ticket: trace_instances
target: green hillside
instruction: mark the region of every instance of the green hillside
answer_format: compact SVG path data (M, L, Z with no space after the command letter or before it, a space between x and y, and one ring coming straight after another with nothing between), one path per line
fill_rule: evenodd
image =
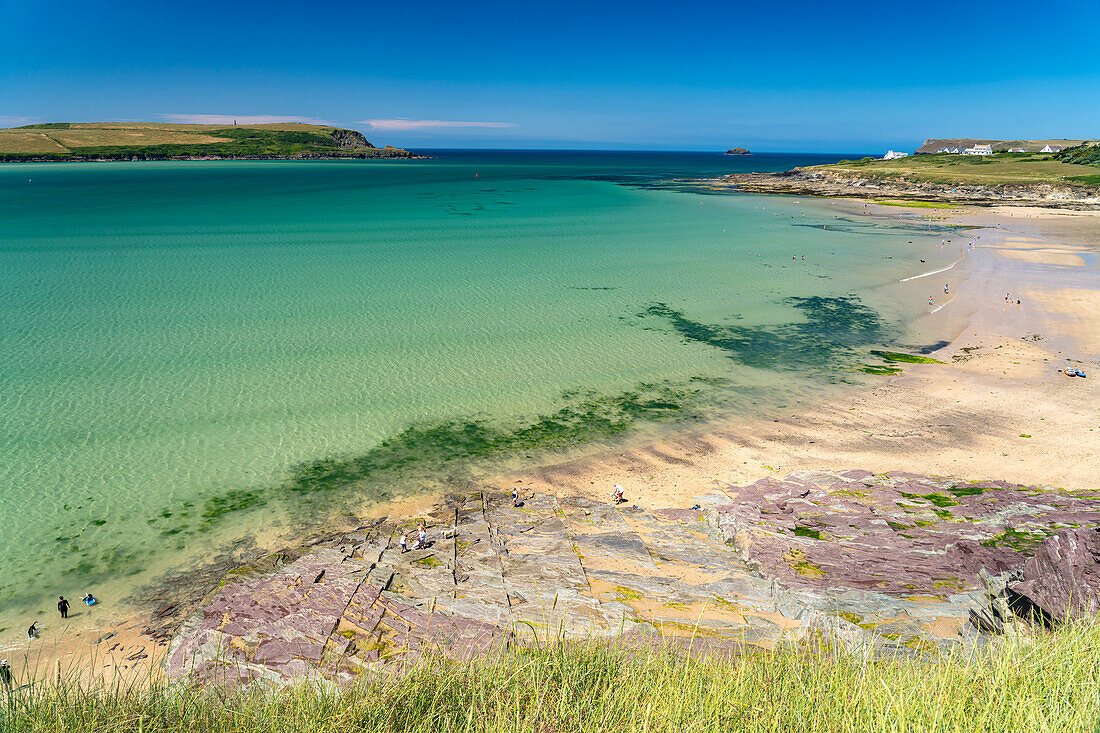
M1055 155L1055 157L1065 163L1087 165L1100 166L1100 143L1094 142L1086 142L1084 144L1064 149Z
M871 158L841 161L835 164L818 166L807 169L873 179L895 179L918 183L973 185L1081 184L1096 185L1100 179L1100 147L1079 146L1053 154L1031 153L995 153L991 155L921 154L893 160ZM1066 155L1072 151L1083 151L1083 154Z
M202 125L159 123L46 123L0 130L0 162L41 161L126 160L157 160L203 158L318 158L410 157L409 152L392 147L377 148L357 131L326 126L295 123L283 123L252 125Z

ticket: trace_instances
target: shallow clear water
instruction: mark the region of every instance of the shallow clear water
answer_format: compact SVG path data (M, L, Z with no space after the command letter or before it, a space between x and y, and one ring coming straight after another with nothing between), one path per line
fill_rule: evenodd
M907 325L926 309L922 295L911 295L896 281L946 261L937 232L841 214L821 201L684 193L659 182L743 170L777 170L826 159L809 156L727 157L701 154L440 152L435 160L24 165L0 167L0 351L0 600L10 609L97 587L122 593L152 573L275 522L286 528L308 525L367 496L383 496L433 483L470 460L536 460L589 439L604 441L709 419L792 407L869 378L856 367L869 347L906 338ZM465 440L471 420L490 432Z

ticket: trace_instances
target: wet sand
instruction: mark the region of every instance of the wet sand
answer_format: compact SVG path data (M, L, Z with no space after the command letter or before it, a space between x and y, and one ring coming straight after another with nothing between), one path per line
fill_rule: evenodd
M936 214L948 223L982 227L963 235L980 237L966 259L966 276L942 309L925 317L959 332L950 345L931 355L946 364L902 364L904 374L884 378L881 386L806 412L777 414L771 420L743 422L724 429L555 466L511 479L528 490L606 499L615 484L622 484L630 501L649 507L684 507L716 483L745 483L770 473L780 477L796 470L893 470L1085 489L1100 484L1100 419L1094 407L1100 397L1100 339L1100 285L1096 257L1088 254L1087 244L1100 244L1100 215L1015 209L1010 217L987 210L950 209ZM1061 370L1069 364L1090 373L1087 379L1065 377ZM929 293L942 299L941 278L929 278ZM1022 246L1041 251L1046 257L1014 257ZM927 210L913 210L911 215L928 217Z

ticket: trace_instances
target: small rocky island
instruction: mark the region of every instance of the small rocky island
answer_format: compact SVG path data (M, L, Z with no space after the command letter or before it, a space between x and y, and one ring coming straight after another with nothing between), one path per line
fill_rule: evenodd
M750 155L751 153L748 149L741 147L736 147L728 150L723 154L727 155Z

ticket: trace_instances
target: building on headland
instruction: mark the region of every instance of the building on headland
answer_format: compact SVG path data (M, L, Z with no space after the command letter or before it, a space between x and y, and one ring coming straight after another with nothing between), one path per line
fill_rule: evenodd
M908 156L909 154L904 152L889 150L882 159L885 160L891 160L903 158Z
M1061 146L1053 146L1048 144L1039 151L1041 153L1056 153L1061 151Z
M964 149L962 152L963 155L991 155L993 152L991 144L977 144L969 148Z
M1049 147L1052 154L1069 147L1084 144L1087 140L1061 139L1048 139L1034 140L1020 139L1000 140L985 138L928 138L920 147L915 150L913 154L987 154L989 153L968 152L968 149L976 149L987 145L994 154L1004 152L1022 152L1031 153L1048 152L1044 149Z

